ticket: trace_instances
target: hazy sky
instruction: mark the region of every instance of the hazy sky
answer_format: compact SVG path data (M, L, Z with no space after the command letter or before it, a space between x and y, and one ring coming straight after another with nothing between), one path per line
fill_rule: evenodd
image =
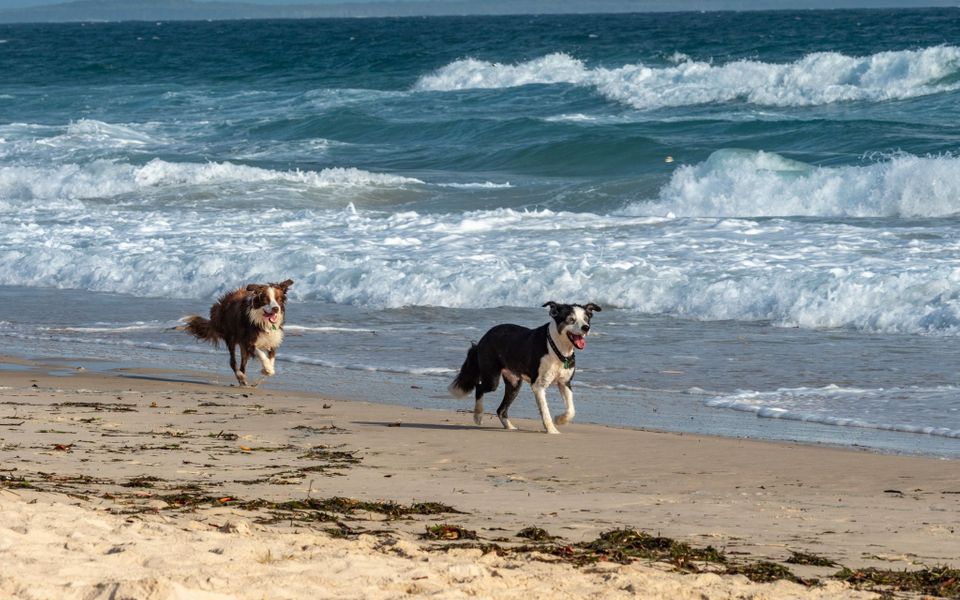
M193 1L204 2L218 1L229 2L234 1L252 4L271 5L312 5L335 4L353 2L367 2L372 0L195 0ZM7 8L19 8L55 4L59 4L71 1L72 0L0 0L0 9ZM392 0L402 2L406 0ZM438 0L441 1L451 1L449 0ZM475 0L481 3L482 0Z
M889 6L894 3L898 6L905 7L917 7L937 5L941 6L945 5L960 6L960 0L893 0L863 0L862 5L865 8L878 5ZM335 4L347 2L365 2L371 0L220 0L224 1L236 1L254 4L271 5L289 5L294 4L311 5ZM69 0L0 0L0 9L11 8L17 8L62 3ZM796 4L790 0L757 0L748 3L759 9L778 8L789 8ZM704 0L702 4L704 9L709 9L712 4L711 0ZM671 0L663 0L664 5L670 6ZM195 0L201 2L218 1L216 0ZM590 5L590 0L584 0L584 5ZM478 4L482 4L483 0L474 0ZM406 0L392 0L402 2Z

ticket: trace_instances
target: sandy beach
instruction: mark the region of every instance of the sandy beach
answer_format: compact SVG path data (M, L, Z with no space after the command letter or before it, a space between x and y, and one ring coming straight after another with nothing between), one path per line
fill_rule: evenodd
M960 544L955 528L960 507L960 465L955 461L831 448L694 436L578 424L565 427L561 436L544 436L534 421L518 421L521 431L502 431L491 417L480 429L452 398L450 411L429 411L271 390L224 387L209 383L209 374L127 370L98 373L6 357L0 383L0 541L6 567L0 579L0 596L16 598L389 598L419 595L446 597L842 598L873 597L830 577L842 567L903 570L957 563ZM696 558L688 564L588 550L602 533L626 528L723 553L722 564ZM787 567L797 578L821 583L806 586L784 580L758 584L730 569L766 560ZM835 561L830 567L787 563L795 552ZM556 538L538 544L516 534L535 527Z

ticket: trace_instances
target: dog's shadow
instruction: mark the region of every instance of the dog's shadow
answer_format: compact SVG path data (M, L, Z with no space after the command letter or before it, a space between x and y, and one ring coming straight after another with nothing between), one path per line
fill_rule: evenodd
M117 373L118 376L124 378L151 381L155 381L171 383L180 383L204 385L219 387L228 387L221 383L199 379L194 379L183 377L151 375L128 373Z
M464 430L494 432L525 433L536 433L535 431L518 429L510 431L499 427L485 427L472 424L449 424L410 422L387 421L353 421L354 424L400 428L409 428L429 430Z

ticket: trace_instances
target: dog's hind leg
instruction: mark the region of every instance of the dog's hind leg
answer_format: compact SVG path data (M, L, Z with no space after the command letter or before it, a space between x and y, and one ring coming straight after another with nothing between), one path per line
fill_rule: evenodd
M560 432L556 429L549 411L545 391L546 393L546 388L539 384L533 384L533 390L545 429L547 434L559 434Z
M513 430L518 429L511 422L508 416L508 412L511 405L516 398L521 388L521 382L517 379L510 380L505 373L503 377L505 387L505 391L503 399L497 410L497 414L504 428L508 430Z
M238 371L236 356L236 344L229 341L227 343L230 356L230 366L236 377L240 386L243 387L247 385L247 380L242 367Z
M556 425L565 425L572 421L576 413L573 398L573 393L569 383L558 382L558 387L565 406L565 412L556 419Z
M240 361L239 370L235 371L239 383L241 387L245 387L249 384L246 375L246 366L250 356L249 350L240 343Z
M475 392L474 423L478 425L482 425L483 411L484 407L482 398L485 393L495 391L498 385L498 381L496 377L489 377L486 375L482 375L480 380L476 387Z
M479 385L475 393L475 404L473 414L473 419L476 425L482 425L483 414L484 406L482 397L483 393Z

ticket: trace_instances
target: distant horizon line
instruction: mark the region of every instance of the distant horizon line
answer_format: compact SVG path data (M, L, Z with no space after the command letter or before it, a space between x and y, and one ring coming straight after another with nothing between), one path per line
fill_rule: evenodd
M486 17L566 15L725 13L904 10L960 9L960 0L932 0L916 6L903 6L895 0L876 0L867 6L855 0L802 0L789 7L777 2L765 2L773 6L764 6L750 0L718 0L712 3L701 0L682 0L665 5L655 0L632 2L621 0L598 0L594 2L580 2L576 0L492 0L482 3L463 0L377 0L323 4L257 4L249 2L178 0L157 1L139 0L73 0L73 1L27 7L0 9L0 23L84 23L227 21L337 19L456 17Z

